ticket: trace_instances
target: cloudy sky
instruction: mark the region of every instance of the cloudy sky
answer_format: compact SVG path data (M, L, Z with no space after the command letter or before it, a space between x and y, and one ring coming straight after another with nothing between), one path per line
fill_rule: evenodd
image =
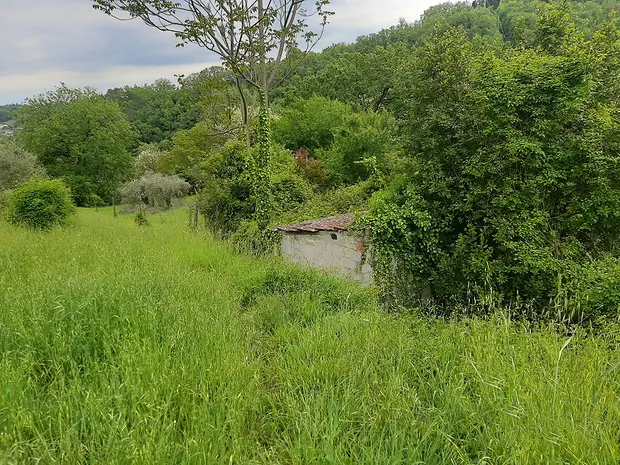
M0 0L0 105L21 102L25 98L52 88L62 82L71 87L93 86L104 93L108 88L137 84L149 83L160 77L171 78L176 74L190 74L218 62L216 57L197 47L176 48L174 36L148 27L139 21L121 22L92 9L92 0ZM357 36L374 32L396 24L401 16L409 21L417 19L424 10L441 0L332 0L331 9L337 13L332 18L318 49L337 42L353 42Z

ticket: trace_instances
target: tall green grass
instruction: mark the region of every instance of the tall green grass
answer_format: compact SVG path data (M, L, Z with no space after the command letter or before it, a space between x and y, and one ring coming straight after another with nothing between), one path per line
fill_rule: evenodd
M615 464L620 462L620 331L615 326L596 336L533 328L501 318L448 322L380 312L371 290L280 263L237 255L224 244L187 230L183 210L150 218L151 226L138 229L131 216L114 218L108 209L97 212L82 209L73 227L41 235L0 223L0 463L341 464L540 464Z

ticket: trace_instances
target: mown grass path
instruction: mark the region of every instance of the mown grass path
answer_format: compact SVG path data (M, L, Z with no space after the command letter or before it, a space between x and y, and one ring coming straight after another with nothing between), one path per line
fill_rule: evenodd
M377 310L371 292L320 274L232 253L226 245L186 230L184 211L151 218L152 227L138 229L130 216L114 218L109 210L81 210L74 226L42 235L0 224L0 463L331 464L542 464L616 464L620 462L620 331L616 327L597 337L576 335L561 353L567 338L552 331L535 330L500 319L448 323L411 316L394 317Z

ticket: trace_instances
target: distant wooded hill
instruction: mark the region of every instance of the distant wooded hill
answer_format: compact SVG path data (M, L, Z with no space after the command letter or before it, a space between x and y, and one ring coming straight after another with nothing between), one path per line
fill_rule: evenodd
M13 104L11 105L6 105L0 106L0 123L6 124L10 124L14 122L15 118L15 112L19 107L20 105Z

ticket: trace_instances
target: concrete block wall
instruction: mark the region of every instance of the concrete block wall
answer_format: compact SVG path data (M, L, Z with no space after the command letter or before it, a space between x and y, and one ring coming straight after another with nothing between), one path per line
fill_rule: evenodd
M287 260L309 266L326 270L331 270L343 276L365 283L373 283L372 270L370 263L370 253L367 242L364 238L344 231L320 231L315 233L295 232L282 232L282 254Z

